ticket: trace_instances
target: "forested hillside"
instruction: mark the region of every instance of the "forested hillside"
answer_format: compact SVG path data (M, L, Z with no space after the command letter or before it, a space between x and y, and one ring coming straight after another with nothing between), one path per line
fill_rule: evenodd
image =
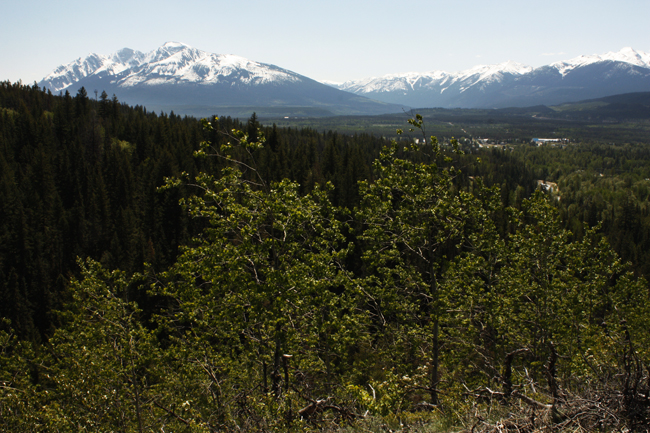
M542 429L646 431L649 427L650 310L648 276L650 147L643 145L576 144L565 148L463 149L455 139L445 144L421 135L419 146L407 135L422 133L422 117L413 118L399 142L368 135L261 126L254 115L245 122L224 118L201 121L124 105L104 93L54 96L36 87L4 82L0 87L0 424L2 431L279 431L369 429L373 431Z
M51 310L60 308L66 282L78 269L75 263L76 257L92 257L111 269L118 268L127 272L141 271L145 262L162 271L177 258L179 245L186 244L201 228L184 213L178 204L182 192L157 190L168 176L178 176L182 171L194 175L200 171L217 172L222 161L194 159L193 153L204 139L210 139L217 145L225 138L216 132L207 134L196 119L148 112L144 107L131 108L104 94L92 98L83 90L75 96L54 97L35 86L3 83L0 89L1 197L0 277L3 303L0 307L2 316L11 318L19 335L28 338L44 336L52 327ZM354 146L348 145L352 138L306 130L280 130L268 128L268 147L259 153L261 171L270 181L289 177L302 183L301 192L306 192L316 184L339 177L343 179L340 199L351 205L357 198L354 193L356 181L367 177L372 156L383 144L370 136L354 137ZM226 131L245 128L256 131L257 124L254 118L250 126L222 117L219 127Z

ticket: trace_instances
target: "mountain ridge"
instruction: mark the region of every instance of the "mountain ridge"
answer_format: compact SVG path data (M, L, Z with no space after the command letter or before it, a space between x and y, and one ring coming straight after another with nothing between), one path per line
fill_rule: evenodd
M344 114L378 114L402 110L402 106L373 100L336 89L318 82L307 77L277 66L258 62L234 55L209 53L178 42L169 42L146 54L126 48L108 56L93 54L58 68L37 84L54 92L75 91L81 87L102 90L115 94L121 100L131 104L144 105L152 109L202 116L214 114L228 115L232 112L242 115L242 109L232 111L232 107L249 107L248 111L266 107L288 107L287 115L305 107L316 108L329 115Z
M650 54L627 47L617 52L611 52L601 55L579 56L569 60L557 62L535 68L510 61L494 65L480 65L466 70L453 73L438 70L422 73L413 72L372 77L338 84L328 83L336 88L386 102L397 103L413 107L474 108L501 108L509 106L519 106L548 105L638 91L650 91Z
M424 73L410 72L373 77L341 83L321 82L274 65L262 63L231 54L214 54L177 42L168 42L147 54L126 47L110 55L92 54L58 67L38 84L55 92L78 90L82 86L114 93L124 102L146 106L151 109L203 116L215 113L242 116L259 110L300 116L310 112L320 115L379 114L402 111L405 107L422 108L432 107L451 108L496 108L553 105L631 92L650 91L650 54L627 47L620 50L599 55L585 55L535 68L512 61L491 65L481 65L454 73L436 70Z

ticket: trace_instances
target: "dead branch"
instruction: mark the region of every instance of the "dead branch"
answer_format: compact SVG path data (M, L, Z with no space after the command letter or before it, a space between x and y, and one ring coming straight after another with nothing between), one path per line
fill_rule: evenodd
M159 408L163 410L173 417L180 421L186 425L190 425L190 423L186 420L181 417L174 412L166 408L159 403L155 400L153 400L154 405Z

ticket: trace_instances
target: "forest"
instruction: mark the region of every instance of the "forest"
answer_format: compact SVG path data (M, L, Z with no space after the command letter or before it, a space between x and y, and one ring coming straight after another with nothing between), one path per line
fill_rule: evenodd
M591 138L562 147L540 147L523 143L507 149L480 149L426 135L427 123L419 114L406 121L394 140L366 132L348 133L262 124L256 115L244 121L221 116L201 120L129 106L102 92L53 95L35 85L1 82L0 93L0 431L88 432L355 431L647 431L650 427L650 288L650 144L640 141L600 142Z

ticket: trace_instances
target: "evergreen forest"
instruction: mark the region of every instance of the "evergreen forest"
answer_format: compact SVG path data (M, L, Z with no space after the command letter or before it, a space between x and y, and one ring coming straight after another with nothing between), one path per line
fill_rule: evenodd
M54 95L34 85L4 82L0 83L0 431L13 432L268 432L303 431L356 432L649 431L650 422L650 143L581 141L558 147L521 144L508 148L477 149L453 139L429 137L420 114L405 122L396 140L359 131L355 134L262 124L255 114L244 121L221 116L203 120L129 106L103 92Z

